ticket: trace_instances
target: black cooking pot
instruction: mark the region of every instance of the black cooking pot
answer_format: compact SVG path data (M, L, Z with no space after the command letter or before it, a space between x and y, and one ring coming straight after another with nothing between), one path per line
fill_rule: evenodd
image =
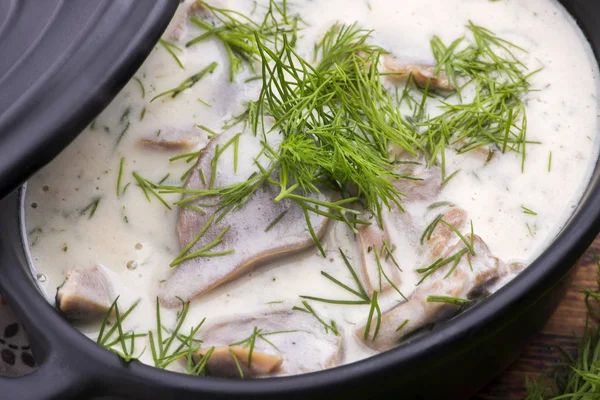
M116 396L135 399L324 399L379 398L389 396L405 399L464 399L475 393L515 359L534 334L545 323L561 297L570 271L600 230L600 167L597 166L589 186L569 222L545 252L520 275L492 296L424 336L417 338L392 350L362 361L320 372L288 377L241 381L204 377L195 377L160 370L135 362L126 364L116 355L94 343L62 319L40 294L32 275L23 244L23 187L0 202L0 290L6 298L28 333L34 355L40 367L36 372L21 378L0 378L0 398L9 400L89 398L93 396ZM591 43L596 55L600 54L600 3L596 0L563 0L563 4L576 19Z

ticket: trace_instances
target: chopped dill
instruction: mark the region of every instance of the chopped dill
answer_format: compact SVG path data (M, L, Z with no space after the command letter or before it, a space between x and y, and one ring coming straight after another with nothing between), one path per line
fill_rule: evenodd
M392 281L385 272L381 263L380 257L379 253L375 247L375 249L374 254L378 268L379 278L379 285L380 291L381 293L383 291L382 286L382 282L381 277L383 276L390 286L406 301L409 301L406 297ZM384 247L383 246L382 249L382 253L384 249Z
M548 165L548 172L551 172L552 164L552 151L549 152Z
M446 201L442 201L434 203L433 203L427 207L429 211L430 210L431 210L442 207L450 207L454 206L454 204L450 202Z
M157 297L156 304L156 341L152 331L148 332L149 341L153 360L156 368L164 369L173 362L200 349L200 340L193 338L205 322L205 318L197 325L191 328L188 336L179 333L189 311L190 303L182 301L182 308L177 314L175 328L171 331L165 328L162 324L160 310L160 304ZM170 335L163 339L163 331ZM171 346L178 346L173 348Z
M89 211L88 219L91 219L95 214L99 204L101 200L101 196L98 196L93 199L90 204L85 207L80 213L81 216L85 215Z
M296 306L293 307L292 310L299 311L311 314L316 319L322 324L327 334L330 332L337 336L341 336L334 320L331 320L330 323L325 322L308 303L307 301L303 300L302 303L304 308Z
M132 123L128 121L125 127L121 132L117 140L116 145L118 146L122 140L129 128L131 124Z
M421 246L422 245L423 245L425 241L429 241L435 229L439 223L443 218L443 214L438 214L432 221L430 224L428 224L423 233L420 239Z
M138 85L140 89L141 93L142 100L143 99L144 99L146 95L146 91L144 86L142 82L139 78L135 77L134 76L134 81L137 82Z
M285 210L276 217L267 227L264 232L268 232L269 231L283 219L289 210Z
M207 134L208 139L211 139L219 135L213 130L203 125L201 125L197 124L196 126L200 129L206 132Z
M194 366L192 362L193 356L193 352L191 346L188 351L187 356L188 361L187 368L187 373L190 375L196 375L194 376L204 375L207 363L212 355L215 349L213 345L206 353L202 354L200 359Z
M444 224L452 230L466 246L472 256L476 256L473 246L472 242L467 240L459 230L451 224L442 219L440 222ZM471 240L473 237L473 229L472 220L471 223Z
M213 62L199 72L197 74L193 75L185 80L177 87L161 93L154 97L151 101L152 102L159 98L169 95L173 98L177 97L180 93L190 88L200 81L204 76L208 74L212 74L219 64L217 62Z
M274 349L279 350L271 341L267 339L268 336L275 335L297 332L297 330L291 330L270 332L266 332L262 329L255 326L251 335L244 339L234 343L229 344L229 346L241 346L248 349L248 357L247 361L248 367L251 367L252 357L255 347L258 338L273 347Z
M443 296L431 295L427 297L427 302L442 303L450 304L455 305L462 306L471 302L471 300L453 297L447 296Z
M346 305L370 305L370 307L364 337L366 341L371 332L373 321L375 318L375 323L372 338L373 340L377 336L381 323L382 314L378 302L378 295L376 291L369 297L355 270L351 265L345 253L340 249L338 249L341 256L352 277L353 282L357 289L355 289L343 283L326 272L322 271L321 275L348 292L358 298L358 300L340 300L301 295L300 298L329 304Z
M526 223L526 226L530 236L533 237L537 234L536 233L535 226L533 227L528 224L530 223Z
M160 186L144 178L134 171L132 174L136 181L138 185L142 190L149 203L151 199L148 193L151 193L155 197L166 207L170 210L172 209L168 202L155 190Z
M452 263L452 266L444 277L444 279L448 278L454 271L458 265L462 258L470 249L463 248L452 255L446 258L439 258L430 265L426 267L417 269L416 272L424 275L417 284L417 286L421 284L425 279L448 264Z
M424 123L425 130L422 135L423 143L429 155L429 163L432 164L439 156L442 160L446 145L458 145L457 153L465 153L483 146L497 145L504 154L507 150L521 152L521 169L524 170L526 155L526 145L533 142L527 141L527 118L523 96L532 91L528 78L539 71L528 72L524 64L515 56L516 52L526 53L523 49L497 36L492 32L469 21L467 27L475 43L467 45L464 37L458 38L447 47L437 36L432 39L431 48L438 65L438 72L445 72L449 80L458 88L455 94L460 101L459 105L442 101L442 114ZM470 102L463 102L459 79L464 79L476 92Z
M209 103L199 98L197 98L197 101L202 104L210 108L212 107Z
M181 69L185 69L185 68L181 61L175 52L176 51L183 52L183 50L176 45L170 42L160 38L159 42L164 48L173 58Z
M523 205L521 205L521 208L524 214L536 216L538 215L537 212L534 211L528 208Z
M107 311L102 322L96 342L104 347L120 356L124 361L129 362L138 359L141 355L134 356L135 352L135 345L136 339L147 336L145 334L137 334L134 332L124 332L123 324L128 315L136 308L140 300L135 301L126 312L121 314L119 310L118 304L119 296L113 302ZM112 324L108 323L114 313L114 321ZM115 346L120 345L120 350ZM110 329L106 329L111 325Z
M129 120L129 117L132 110L131 106L127 106L120 118L120 122L122 123Z
M145 106L140 113L139 121L140 120L141 122L144 118L146 114L147 110L147 109Z
M405 319L399 326L395 331L396 332L400 331L403 328L411 321L409 319Z
M195 16L190 17L190 21L205 32L186 43L186 48L214 37L221 42L228 56L230 64L230 82L234 81L236 73L240 72L243 66L247 65L254 74L255 70L255 62L260 60L257 42L257 36L275 48L281 40L281 36L292 35L294 43L298 26L298 18L288 19L287 14L287 2L285 1L279 5L274 0L270 0L268 9L262 22L258 24L249 17L236 11L212 6L204 1L197 0L200 5L210 12L212 17L217 21L217 26L213 25L202 19Z
M124 169L125 157L121 157L119 167L119 169L117 181L117 186L116 191L117 197L121 197L119 196L123 193L121 190L121 185L123 174Z

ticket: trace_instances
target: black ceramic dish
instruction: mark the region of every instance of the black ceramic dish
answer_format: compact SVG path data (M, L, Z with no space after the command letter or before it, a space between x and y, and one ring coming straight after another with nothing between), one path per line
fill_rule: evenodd
M571 269L600 230L600 166L597 166L589 186L569 222L548 249L525 271L491 297L430 333L390 351L360 362L316 373L290 377L248 381L235 381L213 378L199 378L163 371L137 363L126 365L114 354L98 346L67 324L40 295L29 268L23 247L21 223L21 191L15 192L0 203L0 290L6 297L28 332L36 359L41 366L37 372L19 379L0 379L0 399L87 398L100 395L113 395L136 399L283 399L380 398L389 395L404 399L465 399L482 387L517 357L522 348L545 322L560 299ZM591 42L596 54L600 54L600 3L595 0L564 0L563 4L575 17Z

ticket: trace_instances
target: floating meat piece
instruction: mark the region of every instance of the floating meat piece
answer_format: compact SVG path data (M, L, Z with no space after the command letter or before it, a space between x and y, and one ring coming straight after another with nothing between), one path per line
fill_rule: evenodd
M56 299L56 306L69 322L73 322L88 323L102 318L106 313L115 299L111 282L105 272L98 265L90 269L77 269L69 270L63 283L57 290Z
M171 39L178 41L182 41L187 33L187 29L188 19L193 16L196 16L204 19L208 18L211 14L210 12L204 5L197 1L193 1L182 14L179 18L179 21L176 25L171 34Z
M431 258L434 260L440 257L450 245L452 243L456 241L457 235L448 224L450 225L459 231L465 226L467 218L467 213L462 209L458 207L452 207L443 215L442 220L446 222L446 224L441 221L437 223L427 242L432 245Z
M340 360L342 351L342 338L331 333L326 333L320 322L310 314L299 311L279 311L275 312L262 313L254 317L245 317L237 318L206 328L207 333L201 337L203 341L203 354L212 347L216 348L207 363L208 372L212 375L218 370L217 376L241 378L238 369L228 349L235 349L237 359L242 368L247 368L251 376L288 375L316 371L336 366ZM251 363L248 369L248 354L253 340ZM211 366L211 360L216 354L217 358ZM228 362L227 357L233 362Z
M206 370L209 376L228 378L253 378L269 376L278 372L280 367L283 362L283 358L279 355L275 355L254 351L250 355L250 349L238 346L228 346L224 347L214 348L206 363ZM207 353L209 348L205 348L196 352L193 356L193 362L198 363Z
M368 225L361 226L358 230L358 241L362 264L362 279L371 295L373 291L385 291L394 287L388 282L390 281L397 286L401 283L400 266L395 264L395 259L392 254L393 246L387 228L386 218L383 216L383 231L375 221Z
M401 339L427 325L445 318L456 312L457 306L444 303L432 302L427 302L428 296L443 296L467 299L474 299L502 277L510 273L511 269L500 260L492 255L484 242L477 236L473 236L473 246L476 256L471 256L466 252L462 257L451 274L446 277L455 263L451 262L424 279L407 302L403 303L384 313L381 319L381 329L373 340L372 334L365 340L365 344L376 351L384 351L397 345ZM446 251L445 257L449 257L467 247L462 241ZM361 327L357 332L358 337L363 338L365 328ZM466 240L471 240L470 235L466 235Z
M384 59L384 68L386 72L395 73L387 76L394 81L405 81L411 77L419 87L424 88L428 85L430 89L447 90L456 90L455 85L450 81L445 73L441 72L436 73L437 66L427 66L415 64L399 64L394 58L387 56Z
M138 142L141 146L161 150L188 151L194 150L200 143L199 138L189 137L190 138L175 139L171 140L158 138L141 138Z
M205 214L188 208L181 208L178 226L179 240L182 248L186 247L195 239L199 232L205 232L190 249L188 253L192 253L208 246L222 234L222 242L209 250L212 252L230 252L219 256L195 257L181 263L161 288L160 299L162 304L168 307L174 307L180 304L180 298L185 301L214 288L239 276L257 265L313 247L314 242L308 230L302 208L290 200L273 201L280 193L280 187L265 182L245 202L241 207L231 210L222 218L214 218L214 207L208 208ZM235 136L229 131L212 140L203 153L185 185L185 189L209 189L212 171L211 164L218 148L225 145ZM245 181L250 175L249 170L239 174L234 173L233 160L221 160L227 156L233 154L233 144L220 155L213 187L218 188ZM262 149L261 140L248 132L239 136L239 165L253 165L255 159ZM310 212L310 221L317 237L322 238L326 232L327 218ZM219 198L203 198L201 203L217 203ZM325 195L314 195L321 200L326 200Z
M404 201L416 201L433 199L439 194L442 184L441 169L435 165L428 166L423 156L416 157L404 155L402 159L398 162L394 171L397 174L408 177L404 178L393 179L393 184L395 188L406 196Z
M202 136L199 131L193 131L197 128L191 128L183 126L172 126L168 128L160 130L158 135L153 135L141 138L137 141L138 145L146 148L169 151L171 150L183 152L188 151L192 151L199 147Z

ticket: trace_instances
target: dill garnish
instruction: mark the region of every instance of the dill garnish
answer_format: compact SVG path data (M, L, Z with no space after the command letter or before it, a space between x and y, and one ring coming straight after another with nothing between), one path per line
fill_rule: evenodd
M187 373L190 375L195 375L197 376L205 374L205 370L207 363L215 350L214 346L209 349L206 353L202 354L200 359L194 366L192 362L193 358L193 352L191 346L189 349L187 355L187 361L188 359L187 368Z
M542 374L539 378L533 380L527 379L527 395L526 400L585 400L598 399L598 384L600 380L600 371L598 367L600 363L600 332L598 306L600 302L600 294L598 287L594 289L582 289L587 310L586 322L583 336L577 340L578 347L576 355L572 355L559 348L562 354L562 362L556 364L552 370ZM594 253L597 265L598 275L600 277L600 262Z
M274 349L279 350L271 341L267 339L268 336L282 334L297 332L297 330L276 331L272 332L266 332L262 329L255 326L251 335L244 339L240 341L233 343L229 344L229 346L241 346L248 349L248 356L247 363L249 368L251 367L252 357L255 347L258 338L273 347Z
M124 168L125 158L123 157L121 157L119 167L118 177L117 182L117 186L116 191L117 197L121 197L119 196L124 192L121 192L121 185Z
M142 190L149 203L151 201L150 197L148 193L149 192L155 197L166 207L170 210L172 209L168 202L155 190L160 186L142 177L134 171L132 174L136 181L138 185Z
M190 306L189 302L182 302L182 308L177 314L175 328L171 331L164 327L161 322L160 305L157 297L156 306L156 341L151 330L148 334L153 360L156 368L164 369L173 362L183 357L200 349L200 345L202 342L194 337L205 321L205 317L197 326L191 328L189 335L180 334L181 328L187 316ZM163 340L163 331L170 335ZM180 342L178 346L172 349L171 348L176 342Z
M454 271L458 265L462 258L470 249L463 248L452 255L446 258L439 258L430 265L426 267L422 268L416 269L416 272L424 275L417 284L417 286L421 284L424 280L432 274L448 264L452 263L452 266L449 270L444 279L448 278Z
M471 302L471 300L459 298L448 296L443 296L431 295L427 297L427 302L430 302L443 303L455 305L462 306Z
M370 305L369 313L364 335L365 341L371 333L372 322L375 318L375 324L372 339L374 340L378 333L381 323L382 314L378 302L378 292L374 291L370 298L367 293L358 276L342 249L338 249L342 258L352 277L353 282L357 289L354 289L335 278L329 274L323 271L321 273L324 277L345 290L360 300L345 300L329 299L303 295L299 297L303 299L315 301L331 304L344 305Z
M135 301L126 312L121 315L117 304L119 296L113 302L107 311L102 322L96 342L104 347L120 356L124 361L129 362L138 359L141 355L134 356L135 350L135 342L137 338L145 337L147 334L137 334L134 332L124 332L123 323L127 317L136 307L140 300ZM111 328L107 329L113 313L115 320L112 324ZM120 344L120 350L114 347Z
M302 302L304 308L296 306L293 307L292 310L304 312L311 314L316 319L322 324L324 328L326 333L332 332L336 336L340 336L339 330L337 328L335 321L331 319L330 323L326 323L321 317L319 317L315 310L304 300Z
M183 52L183 50L176 45L170 42L160 38L159 42L164 48L174 59L178 65L181 69L185 69L184 66L179 58L175 52L176 51Z
M529 72L523 63L515 56L516 52L526 53L523 49L497 36L492 32L469 21L467 28L471 33L474 43L466 46L464 38L458 38L447 47L437 36L431 42L432 51L438 64L438 72L444 72L457 88L456 94L460 104L452 104L446 100L442 101L442 114L423 123L425 130L422 135L423 143L429 155L429 163L433 164L439 156L442 160L446 145L458 145L457 151L462 154L483 146L496 145L503 154L507 151L521 152L521 167L524 171L526 156L526 145L530 143L527 139L527 118L523 96L532 91L528 78L539 71ZM475 91L470 101L464 102L459 79L467 81L463 87L470 86Z
M377 248L374 248L374 253L376 261L378 267L379 277L379 282L380 292L383 292L381 278L383 276L390 286L406 301L408 300L396 285L392 281L385 272L381 263L380 256ZM385 246L382 246L382 255L385 248Z
M89 214L88 219L90 219L94 216L99 204L101 200L101 196L99 196L94 198L90 204L83 209L80 213L81 216L85 215L89 210Z
M140 89L141 93L142 100L143 98L144 100L146 93L145 88L142 82L139 78L135 77L134 76L135 83L136 81Z
M521 205L522 210L524 214L536 216L538 215L537 212L534 211L528 208L523 205Z
M269 1L269 6L262 23L257 23L247 16L233 10L214 7L201 0L196 1L209 11L214 19L218 21L218 25L214 26L202 19L195 16L191 17L189 21L206 32L187 42L186 47L192 46L213 37L219 40L224 47L230 62L230 81L234 82L235 74L239 72L244 64L248 65L252 72L255 72L254 62L259 61L259 52L256 40L257 35L274 47L278 44L282 35L292 34L294 43L298 26L298 18L289 19L287 15L287 1L283 1L280 6L273 0Z
M548 165L548 172L551 172L552 164L552 151L549 152Z
M286 210L281 213L269 224L265 230L265 232L267 232L269 231L283 219L289 210Z
M409 319L405 319L399 326L395 331L396 332L400 331L403 328L411 321Z
M128 121L125 127L121 132L117 140L116 145L118 146L119 144L122 140L129 128L131 124L132 123Z
M171 98L175 98L183 91L190 88L202 79L205 75L213 73L219 63L213 62L199 72L197 74L193 75L185 80L177 87L164 92L157 95L150 101L152 102L159 98L167 95L171 95Z

